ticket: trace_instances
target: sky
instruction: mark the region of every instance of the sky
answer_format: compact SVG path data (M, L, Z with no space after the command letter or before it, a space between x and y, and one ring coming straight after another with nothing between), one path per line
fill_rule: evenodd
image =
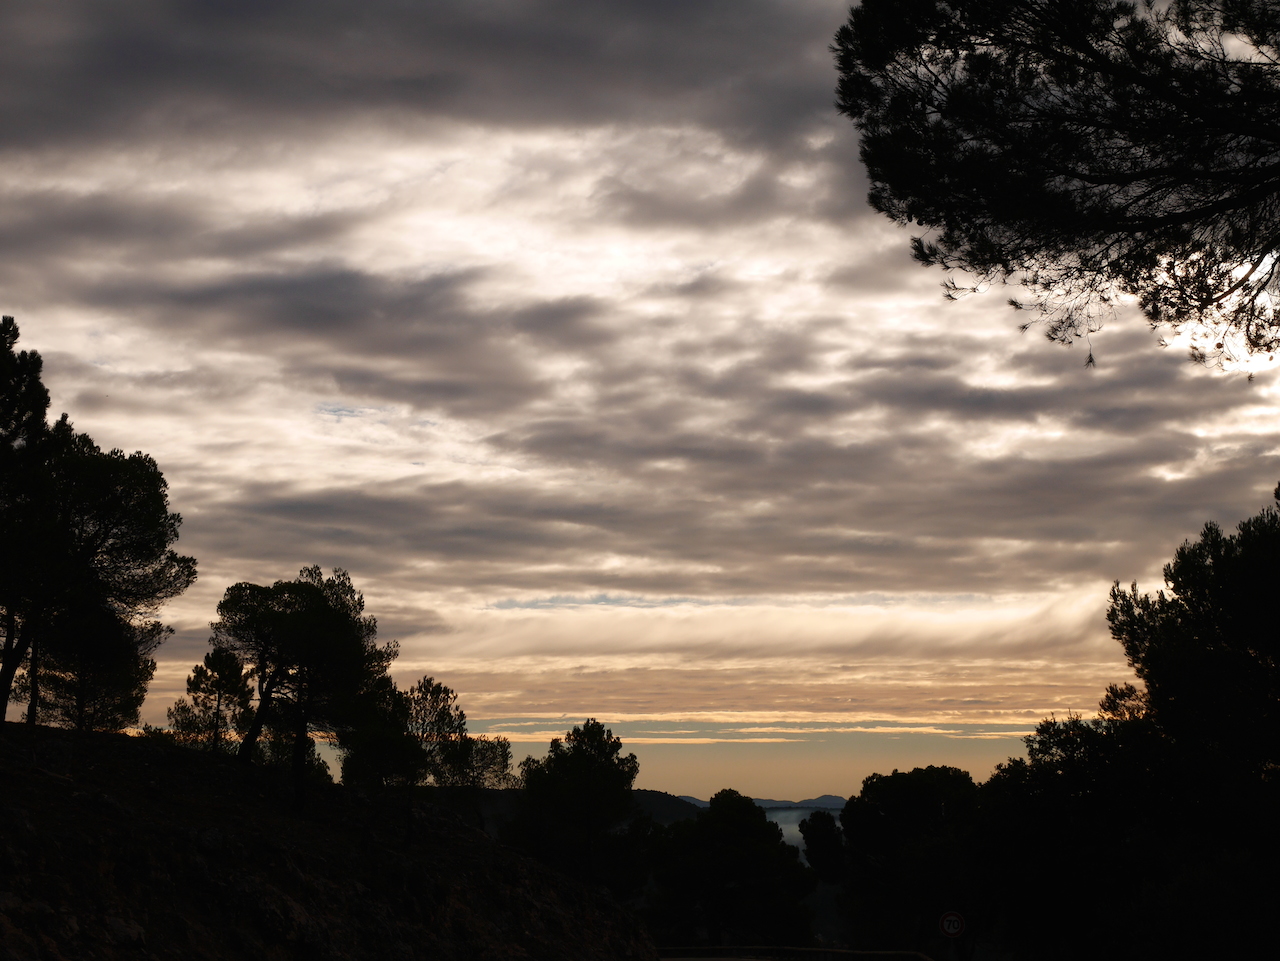
M1230 528L1268 503L1280 474L1276 377L1201 369L1126 306L1088 343L1065 348L1023 333L999 289L947 303L940 274L910 261L909 233L870 211L854 128L835 112L830 42L848 7L832 0L271 0L204 2L49 0L0 6L0 309L19 320L22 347L41 351L53 407L104 447L147 451L161 466L183 524L179 549L199 559L199 581L162 613L176 633L162 649L143 719L163 725L230 583L286 580L310 564L349 569L385 639L399 641L398 682L431 675L457 690L473 731L506 734L520 759L590 716L605 721L641 761L637 786L702 797L728 786L757 797L850 796L870 772L951 763L984 780L1043 716L1093 712L1106 684L1132 678L1104 620L1112 582L1159 588L1161 566L1210 519Z

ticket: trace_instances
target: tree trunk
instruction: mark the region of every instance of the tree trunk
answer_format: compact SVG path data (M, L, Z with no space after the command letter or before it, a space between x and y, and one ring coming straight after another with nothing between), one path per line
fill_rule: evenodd
M250 725L241 742L237 755L242 762L247 764L252 762L254 749L263 729L266 718L271 708L271 703L274 690L274 681L270 678L259 688L259 702Z
M16 614L11 610L6 612L5 622L6 633L3 651L0 655L0 721L4 721L14 678L27 652L29 638L25 636L25 629L20 636L17 626Z
M28 664L28 675L30 687L30 693L27 710L27 724L33 726L38 723L39 691L39 643L38 636L30 639L30 648Z
M75 708L76 730L82 734L87 733L89 729L88 716L88 683L83 675L83 670L75 679L75 692L76 704Z
M306 777L306 763L310 745L306 712L299 703L298 707L292 754L292 769L296 810L300 813L304 806L305 785Z
M222 727L222 712L221 714L222 694L220 690L215 692L214 728L213 732L211 748L214 753L221 753Z

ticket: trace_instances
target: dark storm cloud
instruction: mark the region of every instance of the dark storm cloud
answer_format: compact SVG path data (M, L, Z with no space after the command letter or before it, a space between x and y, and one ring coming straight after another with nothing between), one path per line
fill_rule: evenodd
M109 159L136 151L141 171L153 157L206 152L221 162L281 143L301 144L326 132L445 119L497 128L691 127L763 157L742 185L712 192L602 169L593 195L599 216L657 228L682 223L705 231L788 213L847 207L864 193L857 163L829 161L853 141L847 136L814 147L803 141L815 127L832 127L832 73L826 43L844 12L841 3L756 0L581 2L309 2L190 4L143 0L111 4L55 2L5 7L0 24L12 44L0 67L0 151ZM276 352L294 375L374 397L468 414L511 408L546 393L528 358L541 352L601 350L617 337L604 320L613 306L575 295L481 311L460 305L448 280L395 278L346 265L326 251L351 249L353 232L385 210L228 213L225 198L191 187L146 192L144 177L124 191L8 186L0 206L0 283L22 304L108 307L193 339ZM788 162L798 157L826 169L809 191L779 185ZM707 278L671 289L682 300L722 292L734 281ZM624 169L651 147L623 141L612 159ZM798 412L825 401L796 394L777 403ZM713 143L694 148L713 171L723 158ZM659 151L650 163L678 170L679 164ZM227 266L211 277L204 265L220 259Z
M188 196L141 197L102 193L74 193L68 190L10 190L0 192L0 255L29 269L32 263L73 262L87 254L100 258L106 249L116 256L154 263L186 257L251 257L334 240L369 218L367 212L339 211L299 216L276 215L270 222L219 224L213 199L196 203Z
M621 144L594 192L600 213L637 228L683 225L706 230L804 213L846 224L869 216L855 138L831 108L834 75L827 46L845 11L838 0L624 0L601 4L582 0L439 0L412 4L383 0L357 4L328 0L201 4L134 0L106 5L85 0L55 0L37 5L10 5L0 15L0 29L10 41L0 71L0 153L168 150L178 143L216 153L268 151L278 142L321 142L334 131L419 130L426 139L439 122L522 130L657 128L698 132L701 141L658 162L677 172L696 155L711 169L724 166L727 148L754 157L754 167L739 184L719 173L715 190L692 183L659 185L627 169L651 149L636 141ZM171 204L167 210L139 210L116 221L117 233L133 228L150 239L178 231L191 213ZM248 226L242 236L220 233L224 254L250 256L271 244L271 231ZM814 174L803 186L785 182L796 162ZM342 226L340 214L337 220L313 225L321 231Z
M906 244L898 243L870 253L855 262L843 265L827 276L826 281L834 287L864 296L887 295L899 294L912 281L919 281L923 273L922 265L913 260Z
M0 104L0 141L9 147L138 137L191 136L288 123L334 123L378 109L519 126L683 122L715 127L745 140L777 142L828 116L833 82L825 46L843 16L842 3L783 0L621 0L605 4L572 0L441 0L411 4L382 0L353 4L331 0L278 0L198 4L148 0L104 4L83 0L56 0L39 4L7 4L0 26L10 42L0 72L7 95Z
M195 420L213 404L227 404L242 396L250 385L244 379L229 375L225 369L196 363L179 371L147 371L126 375L87 362L75 355L56 350L42 352L46 374L43 379L55 392L53 413L68 412L74 422L78 416L107 412L137 416L154 413L160 404L168 415L181 415Z
M467 417L523 405L545 392L546 387L512 333L523 329L535 337L562 340L576 334L591 344L609 336L591 328L582 303L552 303L519 311L470 309L464 293L477 272L461 271L414 280L401 280L334 265L307 267L268 273L241 273L210 282L168 284L145 277L95 279L80 292L83 299L175 331L201 330L203 338L276 356L287 374L313 384L332 383L359 396L445 410Z
M200 218L185 204L172 198L146 203L105 194L79 196L63 191L40 190L28 192L9 190L0 195L0 254L10 261L16 258L46 259L50 257L71 258L82 255L88 250L97 251L103 245L140 244L154 250L176 242L186 245L202 225Z
M594 192L602 213L633 228L659 229L685 227L708 230L758 225L771 219L800 217L817 222L830 222L854 231L874 216L864 202L868 188L857 153L854 133L828 110L817 129L828 137L808 138L786 128L761 128L759 141L717 140L678 138L667 144L658 169L626 156L626 150L637 150L635 145L622 145L612 158L617 171L601 177ZM712 122L705 129L724 135Z
M597 463L627 474L645 470L647 465L675 461L709 472L723 468L713 481L718 488L750 487L754 478L777 474L780 482L793 473L812 480L862 479L887 483L894 472L910 469L915 458L958 447L982 429L1042 424L1119 439L1137 437L1128 446L1132 456L1182 458L1201 443L1177 425L1231 411L1258 390L1240 377L1233 382L1192 377L1190 371L1155 353L1143 335L1116 344L1110 368L1064 376L1061 352L1054 381L993 387L974 380L972 365L991 345L959 334L907 339L895 345L906 357L864 352L821 387L793 387L792 375L812 372L845 331L820 322L800 331L717 341L714 355L740 354L739 361L713 368L707 359L680 349L645 361L629 356L616 363L605 357L579 377L594 388L589 406L573 416L529 417L517 428L492 435L491 442L554 460ZM840 443L830 435L850 415L862 416L860 433L876 438ZM1018 370L1022 357L1016 354L1008 363ZM881 472L869 477L870 465L882 465ZM891 463L877 447L895 453ZM1158 437L1158 451L1147 448Z

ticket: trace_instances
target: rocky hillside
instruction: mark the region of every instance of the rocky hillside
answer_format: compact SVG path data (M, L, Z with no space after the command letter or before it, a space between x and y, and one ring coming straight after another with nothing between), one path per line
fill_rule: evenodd
M378 959L584 959L654 961L656 953L644 933L604 892L579 886L508 850L447 812L424 804L413 810L404 798L369 801L331 785L315 784L300 814L288 785L269 772L243 768L234 761L122 735L87 736L7 723L0 740L0 961L110 961L127 958L227 961L231 959Z

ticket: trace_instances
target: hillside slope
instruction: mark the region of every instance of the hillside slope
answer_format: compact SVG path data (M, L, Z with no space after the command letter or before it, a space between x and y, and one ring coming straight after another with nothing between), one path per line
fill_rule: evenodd
M271 772L243 768L234 761L121 735L77 735L7 723L0 740L0 961L76 961L148 958L199 961L314 959L581 959L654 961L656 954L641 928L604 893L571 882L501 846L446 812L420 805L411 817L405 799L371 802L331 785L315 785L302 814L295 814L292 792Z

